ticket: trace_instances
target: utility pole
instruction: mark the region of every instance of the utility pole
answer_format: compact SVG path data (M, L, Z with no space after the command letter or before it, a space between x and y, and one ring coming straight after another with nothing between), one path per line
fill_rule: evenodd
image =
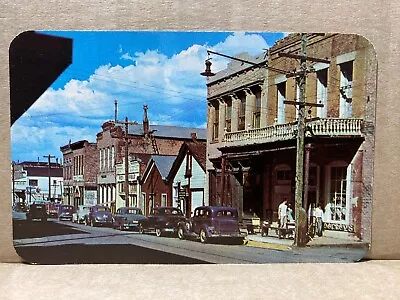
M12 161L12 194L13 206L15 202L15 163L16 162Z
M55 158L55 156L53 156L49 154L50 155L44 156L43 157L48 159L48 190L49 188L48 196L48 200L51 201L51 158Z
M311 71L307 67L307 60L318 62L330 63L328 62L330 61L322 59L307 57L307 33L301 33L301 55L297 55L288 53L279 53L279 56L300 59L300 71L286 76L289 77L293 76L297 77L299 90L299 99L296 101L284 101L284 104L293 104L298 106L299 111L297 123L297 142L296 165L295 188L295 220L296 224L295 229L295 238L294 245L302 247L308 242L304 240L307 216L304 216L303 204L304 184L304 174L305 130L305 106L316 107L322 107L322 104L312 103L307 103L305 100L306 97L305 92L307 73Z
M125 177L124 184L125 200L125 204L128 208L129 204L129 169L128 150L128 117L126 117L125 120L125 156Z

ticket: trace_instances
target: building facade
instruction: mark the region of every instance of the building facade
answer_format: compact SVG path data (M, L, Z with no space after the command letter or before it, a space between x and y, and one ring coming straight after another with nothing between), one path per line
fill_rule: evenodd
M61 201L62 197L63 185L62 165L57 162L48 164L47 162L39 162L24 161L24 162L12 164L12 189L13 193L12 202L24 202L29 205L36 201ZM50 195L49 192L49 180L50 182Z
M82 140L59 147L63 155L63 171L64 185L63 202L66 204L72 205L76 207L79 205L93 205L97 203L97 170L98 166L97 155L97 147L96 143L91 143L86 140Z
M141 190L142 196L140 206L145 215L148 215L153 207L164 206L173 206L172 195L172 190L171 183L166 179L177 156L159 155L152 155L142 176L141 183Z
M148 163L151 155L162 155L166 156L177 155L183 142L190 140L194 134L199 140L206 141L206 129L158 125L150 125L147 114L147 106L144 106L144 112L143 123L132 122L108 121L103 124L102 131L97 134L98 160L99 160L97 181L99 193L99 203L110 206L113 211L126 204L123 178L125 177L125 162L124 158L127 153L129 170L128 181L129 190L128 197L130 198L128 204L134 206L138 205L145 212L147 208L148 199L140 199L143 195L138 184L138 179L142 178L142 174Z
M187 217L191 217L196 207L208 205L208 198L205 197L206 177L206 142L200 142L195 140L190 142L185 142L182 146L176 158L167 177L168 182L172 183L172 205L176 206L181 209Z
M285 197L294 204L294 195L297 146L296 146L298 110L297 105L286 104L285 101L299 101L299 85L294 72L300 69L299 60L279 55L280 53L299 54L301 49L300 34L292 34L275 43L269 50L258 57L246 58L256 63L265 60L269 68L231 62L227 69L208 80L208 111L207 172L211 204L235 206L241 212L251 210L261 217L273 221L277 219L277 208ZM322 107L306 107L306 135L303 208L320 204L324 210L326 235L356 238L370 242L374 145L374 124L375 117L377 64L374 50L371 44L361 36L338 34L307 34L307 56L324 59L330 63L311 63L306 79L305 101L309 103L322 104Z

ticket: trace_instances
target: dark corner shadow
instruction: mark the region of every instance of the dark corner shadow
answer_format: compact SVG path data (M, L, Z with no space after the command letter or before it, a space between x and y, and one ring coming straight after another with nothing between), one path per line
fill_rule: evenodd
M104 245L98 244L94 245L76 244L71 245L36 247L16 247L16 252L26 263L33 264L53 265L72 264L210 264L207 262L183 256L164 252L133 245L120 244L110 244Z

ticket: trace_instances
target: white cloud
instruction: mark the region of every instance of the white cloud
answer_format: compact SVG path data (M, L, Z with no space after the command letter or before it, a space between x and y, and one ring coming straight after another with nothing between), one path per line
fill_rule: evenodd
M136 120L141 122L143 114L142 104L149 104L150 123L153 117L154 123L187 126L193 127L197 123L205 128L206 113L195 113L199 108L205 111L206 103L206 80L198 74L204 70L204 61L207 57L207 49L227 54L232 56L242 52L249 52L252 56L260 53L269 46L260 35L238 32L230 35L223 41L215 45L201 45L195 44L169 57L155 49L150 49L144 52L127 53L124 49L124 45L119 45L118 52L121 60L133 62L126 66L108 64L99 66L87 80L80 81L72 78L64 87L57 90L50 88L40 97L23 117L14 124L12 131L14 151L28 139L32 140L32 144L36 147L47 144L55 149L67 143L69 139L73 141L84 139L95 141L96 133L101 130L102 122L113 117L114 111L114 100L118 99L118 115L120 119L128 116L130 120ZM213 55L213 72L218 71L226 67L228 60L217 56ZM45 121L51 122L46 125Z

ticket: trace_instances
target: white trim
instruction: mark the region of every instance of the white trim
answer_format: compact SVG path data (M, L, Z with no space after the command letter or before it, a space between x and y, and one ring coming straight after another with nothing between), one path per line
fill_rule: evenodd
M352 52L340 55L336 57L336 64L340 64L351 61L354 61L356 57L356 51L354 51Z
M283 82L287 81L287 79L286 75L280 75L276 77L275 78L275 84L279 84Z
M313 65L313 69L316 71L319 71L324 69L329 68L330 64L326 63L315 63L317 64Z

